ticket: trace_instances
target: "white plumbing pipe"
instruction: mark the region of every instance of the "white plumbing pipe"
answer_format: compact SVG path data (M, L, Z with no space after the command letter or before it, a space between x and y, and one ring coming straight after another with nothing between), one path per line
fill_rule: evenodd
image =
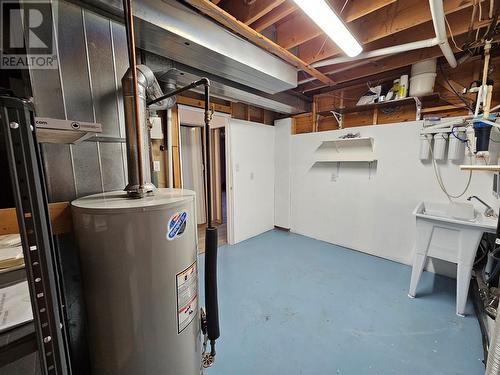
M345 56L323 60L310 65L315 68L352 61L374 57L395 54L423 48L427 48L439 45L442 52L451 67L455 68L458 64L453 52L449 44L446 31L445 16L443 5L443 0L429 0L433 24L436 36L435 38L428 39L384 48L372 51L365 52L353 57L349 57ZM312 77L297 82L301 84L316 80Z
M366 52L361 53L354 57L344 56L323 60L310 65L315 68L352 61L369 58L400 53L418 49L427 48L435 46L439 44L439 40L436 38L431 38L429 39L397 45Z
M451 67L454 68L457 66L457 62L453 52L448 42L448 38L446 30L445 15L443 5L443 0L429 0L429 4L431 12L434 29L442 52Z

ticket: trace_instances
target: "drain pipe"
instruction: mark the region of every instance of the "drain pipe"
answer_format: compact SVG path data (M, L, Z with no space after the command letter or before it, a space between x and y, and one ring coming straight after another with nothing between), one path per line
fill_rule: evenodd
M436 35L437 40L439 41L439 46L449 65L454 69L458 64L453 52L449 44L446 30L445 19L445 15L443 5L443 0L429 0L429 4L431 12L433 24Z
M342 63L364 59L382 56L395 54L423 48L427 48L435 46L439 44L438 38L431 38L429 39L392 46L371 51L363 52L354 57L344 56L323 60L310 65L315 68Z
M445 25L445 15L443 5L443 0L429 0L429 4L431 12L433 24L436 36L432 38L379 49L371 51L364 52L354 57L344 56L323 60L310 65L315 68L364 59L395 54L425 48L429 48L438 45L441 49L444 56L452 68L457 67L457 62L448 41ZM298 83L304 83L309 81L303 80Z
M153 105L164 99L172 97L184 92L195 88L199 86L204 86L204 117L206 140L205 150L206 154L205 157L206 163L205 168L205 172L207 184L206 194L207 198L207 227L205 233L205 278L204 282L205 290L206 324L206 328L204 332L206 339L210 340L210 353L204 353L203 366L208 368L214 362L216 353L215 347L216 341L220 336L219 320L218 313L217 278L217 261L218 241L217 228L212 226L211 216L212 212L211 170L210 165L211 158L210 135L210 123L212 115L210 111L210 82L206 77L180 88L172 91L158 98L148 101L147 106Z

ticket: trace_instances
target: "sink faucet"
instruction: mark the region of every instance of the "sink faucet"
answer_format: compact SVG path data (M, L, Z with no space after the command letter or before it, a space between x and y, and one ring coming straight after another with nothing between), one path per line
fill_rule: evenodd
M474 198L475 199L484 205L486 208L484 212L484 215L487 217L497 217L497 216L495 212L491 206L490 206L481 199L478 197L474 195L467 198L468 201L470 201Z

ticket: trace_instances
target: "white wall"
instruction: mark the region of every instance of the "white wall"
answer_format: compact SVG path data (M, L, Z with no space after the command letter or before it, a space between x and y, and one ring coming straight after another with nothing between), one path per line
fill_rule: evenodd
M423 164L418 158L420 121L405 123L363 127L291 136L291 231L304 235L407 264L411 264L415 234L415 220L411 212L419 202L425 200L446 202L447 198L441 191L434 177L432 163ZM366 163L352 164L342 163L337 170L337 164L314 166L315 151L323 140L335 139L344 134L358 131L365 137L374 137L375 149L378 159L377 165L370 173ZM469 190L463 198L476 194L497 208L498 203L491 193L492 173L475 173ZM456 164L446 162L440 165L445 183L451 193L457 193L464 188L469 173L460 171ZM453 268L448 267L437 271L446 274L453 274Z
M275 156L274 147L275 131L274 127L256 123L230 119L230 146L233 183L233 191L234 203L233 208L234 244L274 228L274 185L275 177L274 160Z
M275 121L275 207L275 219L274 224L279 227L289 229L291 224L290 205L290 189L291 149L291 130L292 118L283 119Z

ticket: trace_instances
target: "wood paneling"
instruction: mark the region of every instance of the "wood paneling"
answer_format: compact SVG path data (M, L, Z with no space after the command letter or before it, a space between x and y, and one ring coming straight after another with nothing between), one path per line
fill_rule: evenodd
M72 232L73 228L71 210L69 202L49 203L49 213L51 221L52 231L53 234L59 234ZM15 208L9 208L7 209L0 209L0 235L12 234L19 233L18 223Z

